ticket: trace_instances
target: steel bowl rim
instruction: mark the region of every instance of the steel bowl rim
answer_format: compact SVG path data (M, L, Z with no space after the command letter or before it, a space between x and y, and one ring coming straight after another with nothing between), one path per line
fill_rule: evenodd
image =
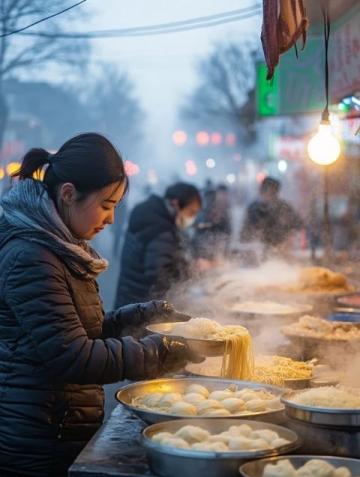
M206 344L212 343L218 345L224 345L226 340L220 340L200 338L190 338L179 335L172 334L159 331L156 331L152 329L153 326L165 324L169 324L173 325L181 323L188 323L185 321L180 321L178 322L163 322L151 324L146 326L145 329L150 332L158 334L165 337L174 338L178 337L190 342L197 342L208 343Z
M287 313L283 313L255 312L236 310L231 309L231 305L225 305L225 308L230 312L235 314L239 314L251 316L259 316L263 317L265 315L273 317L282 317L284 318L298 315L304 313L308 313L314 309L314 306L310 304L286 304L298 309L299 310Z
M217 458L224 459L244 459L257 458L263 456L274 456L294 450L300 447L301 441L297 433L282 426L263 422L240 419L236 421L240 424L248 424L254 422L258 424L262 424L271 430L282 430L284 429L295 437L294 441L290 442L291 443L276 448L244 452L238 451L225 451L221 452L211 451L199 451L188 449L182 449L170 446L166 446L153 442L146 434L152 430L151 428L167 425L170 423L181 423L184 425L193 424L193 419L186 419L166 421L166 423L158 423L149 425L143 429L141 436L143 445L147 448L158 452L164 454L190 458L205 459ZM222 417L222 420L233 420L231 419ZM202 420L205 418L198 417L198 420Z
M359 459L348 457L319 455L303 454L289 454L285 455L271 456L267 458L258 459L257 462L260 463L267 463L278 462L276 461L287 459L291 461L295 458L305 459L309 460L314 459L318 459L330 462L330 463L335 460L339 460L345 464L350 462L355 463L360 461ZM254 464L254 461L244 463L240 466L239 471L241 475L245 475L243 471L246 471L246 466ZM245 474L248 476L250 474Z
M280 397L280 401L284 404L285 408L292 408L312 413L331 414L343 414L347 415L354 414L360 414L360 408L328 408L309 406L304 405L295 403L288 398L301 391L292 391L290 392L286 392Z

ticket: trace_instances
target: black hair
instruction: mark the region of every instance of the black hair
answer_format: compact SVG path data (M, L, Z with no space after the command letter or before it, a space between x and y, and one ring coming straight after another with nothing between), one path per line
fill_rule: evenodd
M36 177L45 165L48 165L44 175L43 181L51 198L55 199L58 186L67 182L72 183L84 199L89 194L113 183L120 182L125 184L125 193L128 188L128 179L126 174L123 160L120 154L108 139L97 133L85 133L74 137L64 143L54 155L44 149L34 148L27 152L24 157L20 169L13 176L22 180Z
M267 191L271 190L277 193L280 190L281 186L281 182L276 179L269 176L265 178L261 184L260 188L260 192L263 193L267 192Z
M200 206L202 202L200 193L198 189L194 186L188 183L178 182L168 187L165 193L165 198L169 200L174 200L175 198L178 202L179 208L182 209L188 205L193 202L198 202Z

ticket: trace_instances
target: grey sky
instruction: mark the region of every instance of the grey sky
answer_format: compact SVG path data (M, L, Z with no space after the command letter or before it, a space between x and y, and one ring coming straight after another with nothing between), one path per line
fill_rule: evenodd
M149 128L165 128L167 134L169 129L176 125L175 119L178 105L196 83L196 74L194 66L197 60L209 51L213 42L226 39L239 39L243 37L259 37L261 18L257 16L246 20L209 28L171 34L148 37L103 39L92 41L94 63L100 60L116 63L127 71L135 81L137 93L148 115ZM85 26L79 24L79 29L94 30L117 28L125 28L181 20L223 12L253 5L256 0L182 0L178 1L162 0L88 0L82 8L91 13Z

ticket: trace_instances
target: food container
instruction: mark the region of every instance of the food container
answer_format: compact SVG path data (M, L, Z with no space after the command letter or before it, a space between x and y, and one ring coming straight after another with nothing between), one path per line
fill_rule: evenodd
M221 340L199 339L182 337L182 339L186 341L190 349L195 352L201 355L206 356L222 356L225 351L225 341ZM175 322L173 323L159 323L150 325L146 327L147 331L171 338L174 338L175 335L172 334L173 327L182 322Z
M356 459L343 458L327 456L301 455L287 455L289 456L275 457L262 459L247 463L241 466L239 470L242 477L263 477L263 470L267 464L274 464L281 460L290 460L290 461L296 469L300 468L308 461L312 459L318 459L328 463L337 468L340 467L346 467L351 472L353 477L360 475L360 460Z
M217 420L209 419L188 419L164 422L147 427L143 432L143 441L152 471L157 475L164 477L182 477L186 476L207 477L237 477L239 465L249 460L268 456L279 455L291 452L299 446L299 441L297 436L294 432L282 427L254 421L222 418ZM240 452L236 451L226 452L198 451L169 447L151 440L152 436L159 432L175 432L182 427L188 424L201 427L214 434L223 432L233 425L247 424L255 430L260 429L267 429L277 432L279 437L289 440L289 444L273 449Z
M238 390L245 388L267 391L280 398L284 390L278 387L251 382L211 378L171 378L169 379L159 379L146 381L136 382L121 388L116 394L116 399L128 409L136 414L147 423L154 423L184 418L183 415L176 415L138 407L133 402L135 398L153 392L178 392L182 393L186 387L192 384L199 384L205 387L210 391L219 390L223 390L231 385L237 386ZM284 406L279 402L279 409L255 412L247 412L231 415L228 419L249 419L265 421L269 422L282 423L284 419ZM188 419L194 420L200 418L197 416L185 416ZM206 417L206 419L225 419L222 417Z
M293 419L295 419L315 425L324 426L332 428L338 427L353 428L360 428L360 408L356 409L340 409L306 406L302 404L295 403L293 399L297 395L296 391L286 392L281 398L281 402L285 405L285 411L287 416Z
M200 363L188 363L185 368L185 371L190 375L200 377L217 378L221 378L220 374L221 364L221 359L213 357L208 357L204 362ZM309 378L285 379L284 383L281 387L292 389L303 389L309 387L311 384L312 379L310 376ZM214 370L218 367L219 371L217 376ZM258 381L253 381L262 384L264 384Z

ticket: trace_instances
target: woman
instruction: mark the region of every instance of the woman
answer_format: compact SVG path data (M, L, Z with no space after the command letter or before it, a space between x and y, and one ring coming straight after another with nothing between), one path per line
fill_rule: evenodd
M181 340L168 341L152 334L138 341L124 336L127 327L160 319L176 319L173 309L164 302L132 305L104 315L95 278L108 264L86 243L113 221L114 209L126 192L128 184L122 159L108 140L98 134L88 133L69 139L54 156L42 149L33 149L25 155L16 183L2 199L3 216L0 221L0 476L52 477L65 475L68 467L102 422L104 397L101 385L127 379L152 378L191 359L196 359ZM32 177L47 166L43 182Z
M137 205L131 213L122 253L120 272L116 296L116 306L124 305L136 301L141 301L153 298L163 298L174 283L189 278L189 266L186 259L183 241L180 231L192 225L201 207L201 197L197 188L190 184L184 183L176 183L167 189L164 197L152 195L145 201Z

